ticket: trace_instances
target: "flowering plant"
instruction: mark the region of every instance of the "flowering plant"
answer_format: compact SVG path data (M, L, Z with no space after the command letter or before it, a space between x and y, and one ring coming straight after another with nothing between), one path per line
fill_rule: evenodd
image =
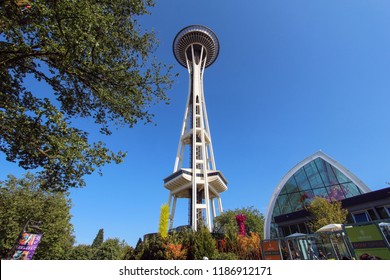
M239 234L241 236L246 236L246 231L245 226L246 216L242 214L238 214L237 216L236 214L236 220L238 225L239 231L238 235Z

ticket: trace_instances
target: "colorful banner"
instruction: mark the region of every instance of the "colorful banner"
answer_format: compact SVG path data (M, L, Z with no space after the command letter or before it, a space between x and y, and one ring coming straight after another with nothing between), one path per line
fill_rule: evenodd
M377 225L375 224L371 224L367 225L360 225L346 226L345 230L355 252L356 257L359 259L383 259L390 260L390 250L387 246L385 241Z
M16 245L15 251L14 252L11 257L12 260L31 260L40 242L42 235L43 234L35 234L24 232Z

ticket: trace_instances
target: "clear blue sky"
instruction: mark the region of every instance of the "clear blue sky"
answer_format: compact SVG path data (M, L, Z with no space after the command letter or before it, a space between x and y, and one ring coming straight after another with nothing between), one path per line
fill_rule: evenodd
M168 191L163 186L163 179L172 173L181 128L188 88L188 72L176 62L172 53L172 41L179 30L191 24L200 24L210 27L220 39L221 50L216 62L206 70L204 88L217 168L222 171L229 182L229 190L222 194L224 210L253 206L265 214L272 192L283 176L298 162L320 149L349 169L373 190L385 187L390 176L390 1L336 0L319 1L305 0L220 1L200 0L196 1L160 0L151 11L152 15L141 19L144 28L154 28L161 42L156 54L164 63L175 65L175 71L180 74L168 95L171 99L170 105L160 104L152 108L157 126L140 124L133 128L120 128L105 140L112 149L128 151L128 156L123 164L103 167L103 177L97 174L86 177L87 187L71 191L73 223L77 242L90 244L100 228L104 228L106 237L118 237L133 245L145 234L157 231L161 204L167 203ZM176 225L187 223L187 201L178 202ZM5 162L2 155L0 180L12 171L18 172L14 165ZM101 138L97 132L91 132L95 139Z

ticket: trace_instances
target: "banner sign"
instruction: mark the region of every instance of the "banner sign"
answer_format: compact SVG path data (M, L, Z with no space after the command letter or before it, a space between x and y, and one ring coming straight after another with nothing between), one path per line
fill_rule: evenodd
M280 253L279 244L278 240L263 240L262 243L264 255L265 260L280 260L282 259Z
M360 225L346 226L345 230L351 243L356 255L357 259L383 259L390 260L390 250L387 246L385 241L377 225L375 224L371 224L367 225Z
M42 235L43 234L35 234L24 232L21 237L18 241L16 245L15 251L13 253L11 257L12 260L31 260L40 242Z

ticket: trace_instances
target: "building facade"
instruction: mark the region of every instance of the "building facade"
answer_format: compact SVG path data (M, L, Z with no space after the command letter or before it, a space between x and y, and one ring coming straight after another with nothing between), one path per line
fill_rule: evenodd
M303 160L291 169L282 179L275 189L270 201L265 219L264 235L265 239L269 239L287 236L294 233L310 233L307 224L310 218L304 207L310 204L314 197L319 196L331 200L344 201L354 197L358 197L371 191L362 181L343 166L323 152L319 151Z

